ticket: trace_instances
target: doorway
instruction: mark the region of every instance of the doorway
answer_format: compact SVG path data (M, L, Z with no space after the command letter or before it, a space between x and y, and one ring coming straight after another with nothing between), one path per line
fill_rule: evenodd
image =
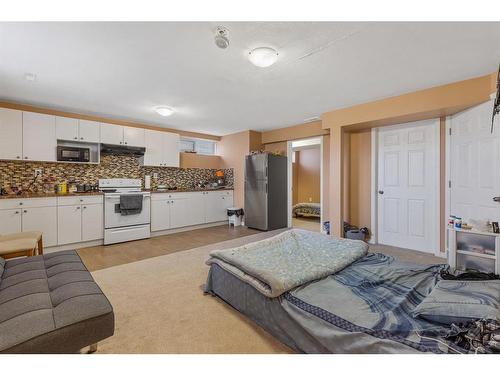
M376 197L377 239L380 244L412 249L435 254L439 254L440 206L439 196L440 192L439 143L439 119L434 119L380 128L376 133L378 150L374 152L377 158Z
M288 142L289 186L289 226L295 228L303 229L317 232L321 232L322 214L322 159L323 161L322 137L314 137L316 138L301 139Z

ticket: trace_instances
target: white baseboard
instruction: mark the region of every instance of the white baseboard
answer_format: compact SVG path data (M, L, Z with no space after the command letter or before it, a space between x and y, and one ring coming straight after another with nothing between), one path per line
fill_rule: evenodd
M81 242L75 243L62 245L44 248L44 253L49 253L67 250L73 250L87 247L98 246L103 245L104 241L102 240L95 240L91 241Z
M205 224L201 224L197 225L178 228L159 231L151 232L151 237L155 237L160 236L176 233L194 230L198 229L202 229L217 226L224 225L228 225L227 219L223 221Z

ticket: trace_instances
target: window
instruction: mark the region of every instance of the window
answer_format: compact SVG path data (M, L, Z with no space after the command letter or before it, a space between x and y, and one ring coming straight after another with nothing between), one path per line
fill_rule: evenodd
M182 137L180 143L180 150L183 152L195 152L199 154L211 155L215 155L217 150L216 149L216 141L207 140L191 138L186 138Z

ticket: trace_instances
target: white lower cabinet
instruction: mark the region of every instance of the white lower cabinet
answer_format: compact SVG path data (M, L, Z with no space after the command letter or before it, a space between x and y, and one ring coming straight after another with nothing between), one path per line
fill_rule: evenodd
M81 205L72 205L70 206L58 206L57 210L58 222L58 245L73 243L81 241L81 228L82 224Z
M227 208L232 207L233 205L233 196L232 191L210 191L206 193L206 218L207 222L213 222L222 221L227 219Z
M0 235L10 234L20 232L22 231L22 217L20 209L4 209L0 211Z
M82 241L89 241L101 239L104 237L103 210L103 204L87 204L82 206Z
M58 197L58 245L62 245L67 244L102 239L104 236L103 230L104 226L103 219L103 205L102 196L76 196L72 197Z
M168 194L152 194L151 205L151 231L156 231L170 229L170 202L171 200L168 196Z
M153 193L151 201L151 231L158 231L215 222L227 220L227 208L232 206L233 202L233 191L211 191L208 192Z
M23 208L22 213L22 231L42 231L43 242L45 247L53 246L57 245L57 206L51 207L31 207Z

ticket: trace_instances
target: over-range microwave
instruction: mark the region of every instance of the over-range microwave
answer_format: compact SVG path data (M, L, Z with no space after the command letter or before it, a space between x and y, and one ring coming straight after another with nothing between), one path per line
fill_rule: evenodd
M65 146L57 146L57 160L60 161L84 162L90 162L90 149L88 148L77 147Z

